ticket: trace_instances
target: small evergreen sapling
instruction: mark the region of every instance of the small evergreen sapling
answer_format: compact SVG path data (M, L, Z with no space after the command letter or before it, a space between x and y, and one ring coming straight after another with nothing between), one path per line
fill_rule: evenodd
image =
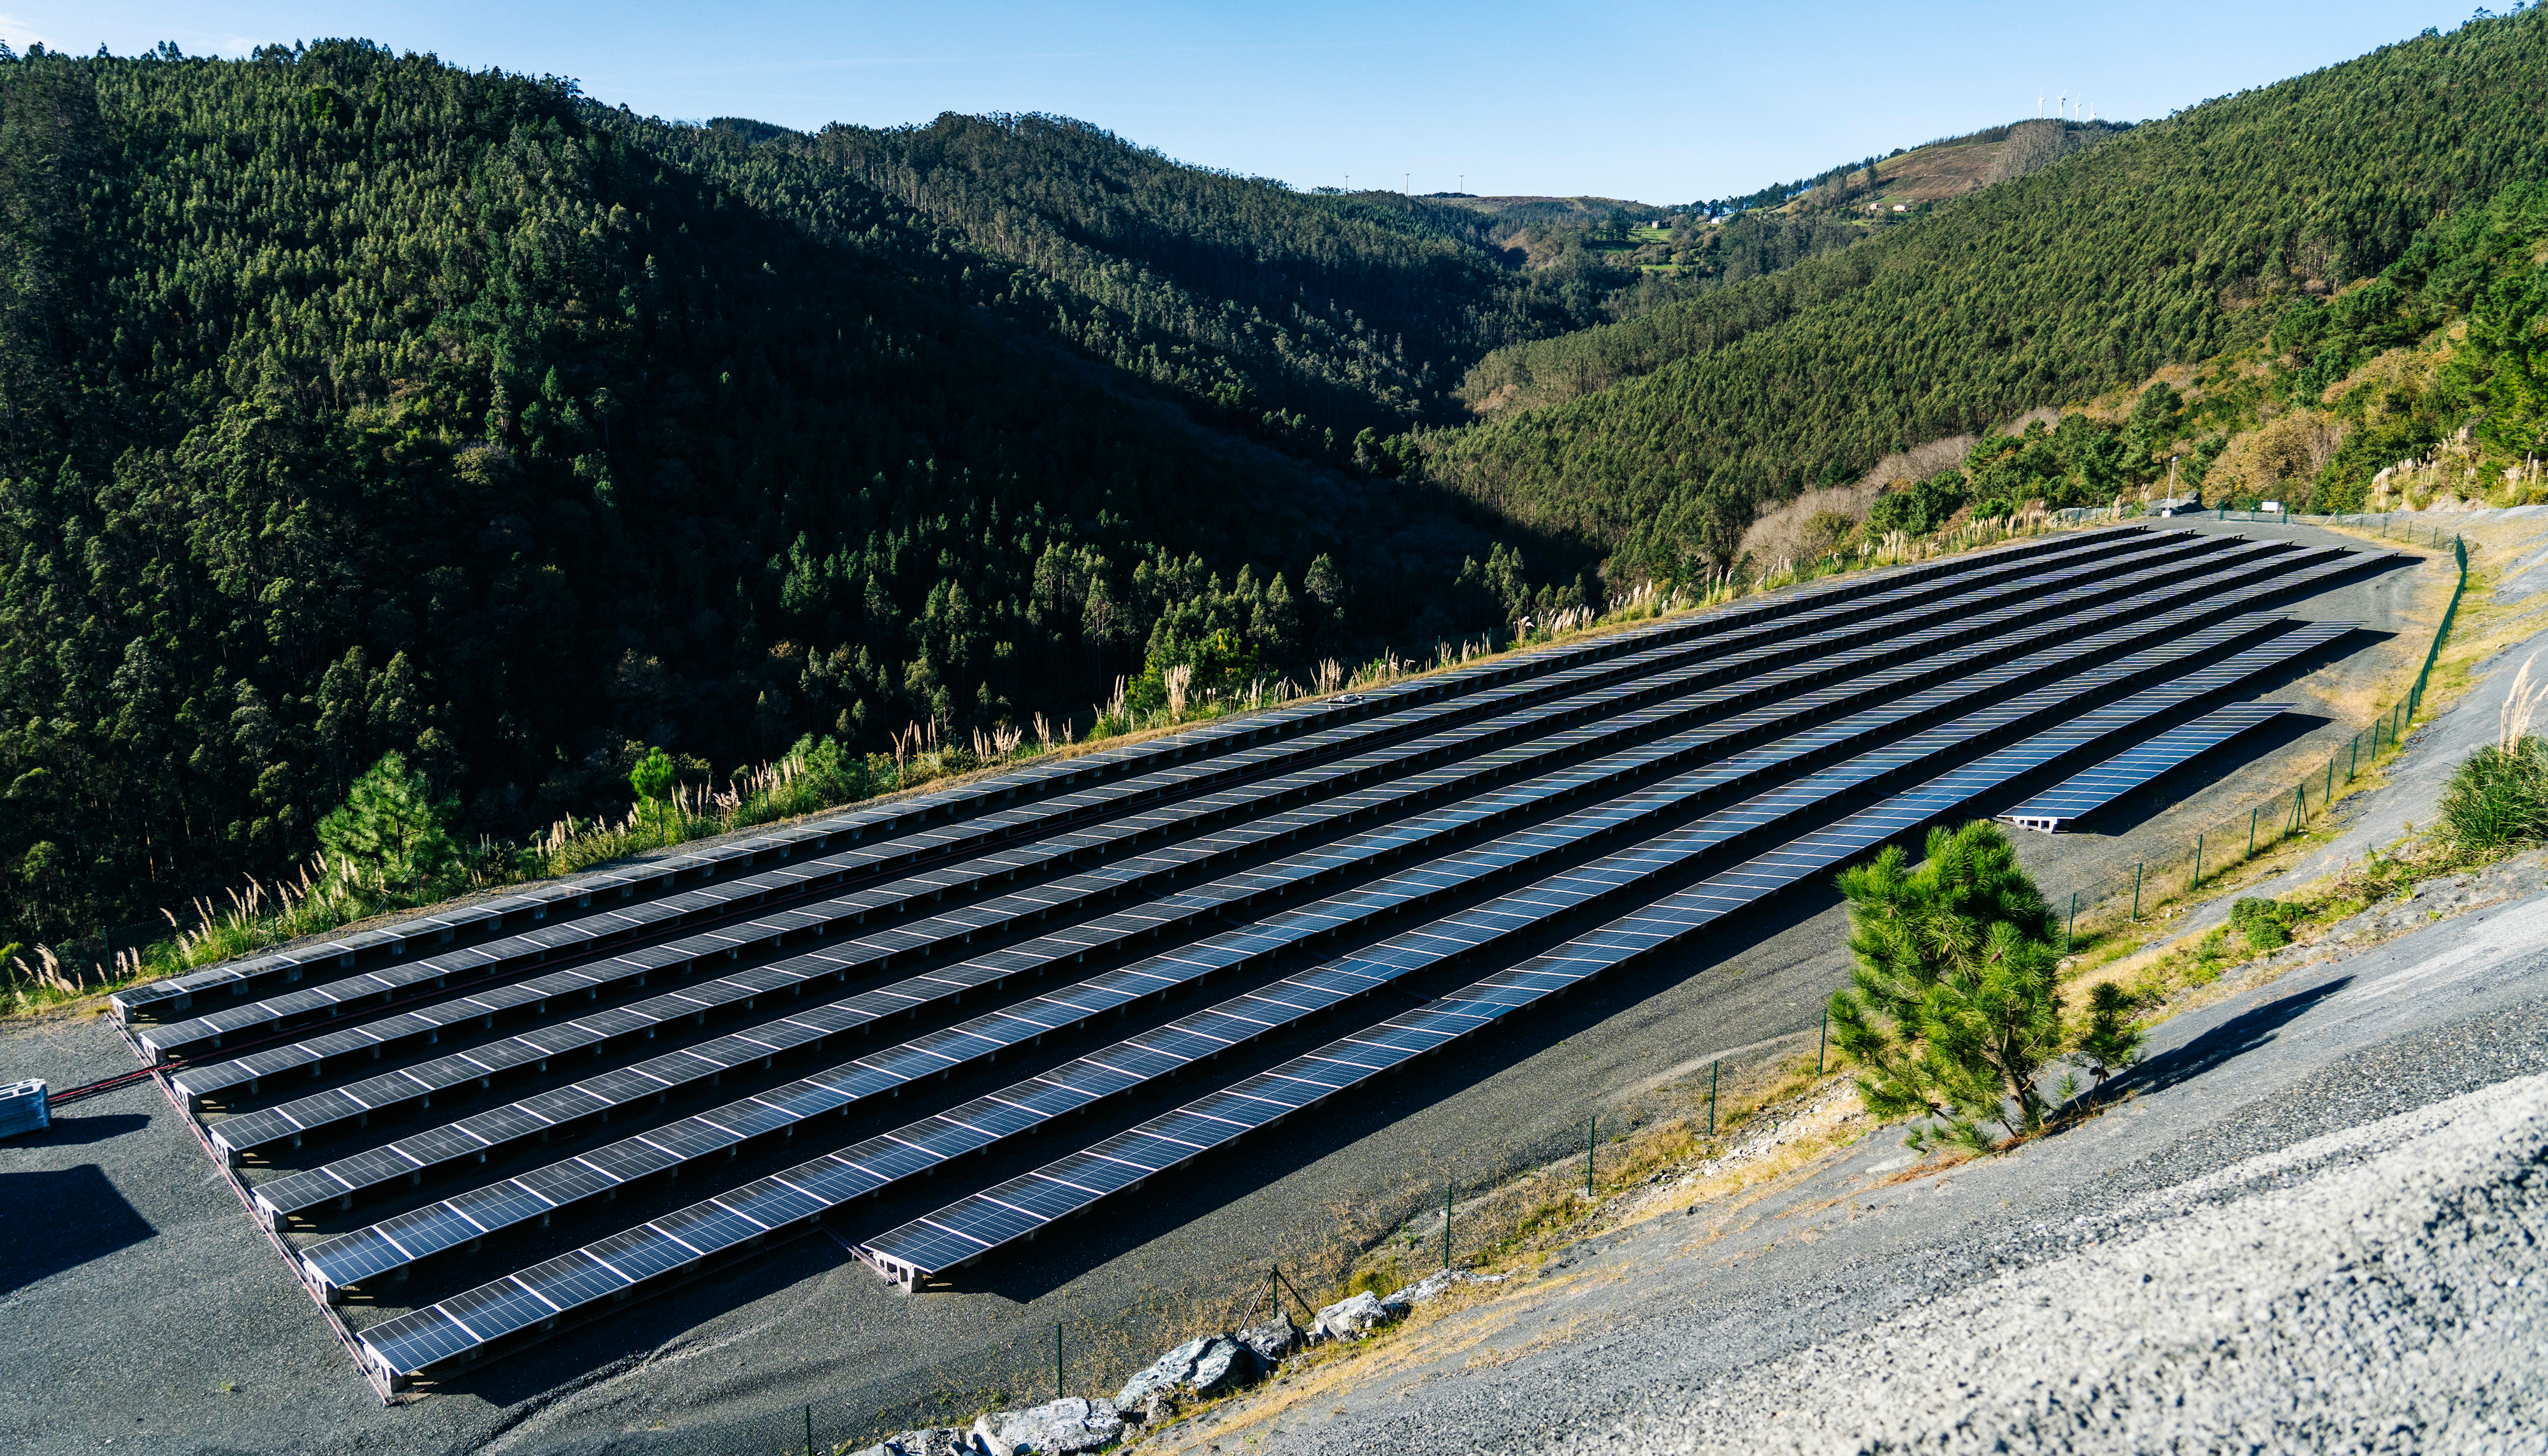
M355 780L344 803L321 820L318 828L318 839L329 857L350 864L359 882L374 890L415 889L431 884L461 860L461 849L448 828L457 814L456 799L434 800L424 773L409 768L401 754L391 751Z
M1854 989L1835 993L1830 1007L1834 1039L1863 1069L1856 1081L1870 1113L1888 1118L1925 1114L1939 1121L1910 1135L1914 1149L1952 1142L1986 1152L1998 1139L1986 1123L2012 1136L2039 1128L2049 1109L2036 1082L2065 1047L2057 995L2056 918L2019 864L2006 835L1986 820L1954 831L1932 829L1921 865L1909 870L1899 847L1888 847L1873 864L1844 871L1840 882L1851 909Z
M653 815L660 833L662 827L663 805L670 797L678 775L676 763L659 747L653 747L630 773L631 787L641 799L653 803Z

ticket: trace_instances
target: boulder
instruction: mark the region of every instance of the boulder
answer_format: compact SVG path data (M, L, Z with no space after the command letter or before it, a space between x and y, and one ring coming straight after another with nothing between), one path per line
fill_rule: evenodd
M980 1456L1019 1456L1017 1444L1001 1435L988 1413L978 1414L969 1435L970 1446Z
M1020 1411L1002 1412L990 1419L998 1440L1007 1443L1014 1456L1063 1456L1097 1449L1122 1436L1125 1422L1112 1402L1067 1398ZM995 1445L994 1456L1002 1456Z
M1369 1292L1364 1292L1320 1310L1310 1336L1313 1343L1339 1338L1361 1339L1382 1326L1405 1317L1410 1310L1406 1304L1388 1304Z
M1267 1368L1301 1346L1304 1340L1303 1332L1286 1312L1278 1312L1273 1321L1238 1331L1234 1338L1252 1351Z
M954 1428L920 1428L901 1432L876 1445L862 1450L854 1456L977 1456L969 1432Z
M1119 1410L1141 1408L1152 1394L1173 1393L1209 1397L1246 1383L1260 1373L1261 1365L1254 1350L1226 1333L1200 1337L1170 1350L1126 1384L1113 1403Z

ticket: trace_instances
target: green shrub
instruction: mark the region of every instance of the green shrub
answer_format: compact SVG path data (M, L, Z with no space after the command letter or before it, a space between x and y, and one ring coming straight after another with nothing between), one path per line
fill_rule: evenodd
M2230 913L2230 924L2243 935L2250 948L2256 951L2269 951L2288 944L2291 939L2286 923L2289 908L2270 898L2242 897L2233 903Z
M2548 838L2548 742L2533 734L2517 738L2509 748L2493 744L2470 756L2452 774L2440 802L2441 838L2462 855L2483 855Z

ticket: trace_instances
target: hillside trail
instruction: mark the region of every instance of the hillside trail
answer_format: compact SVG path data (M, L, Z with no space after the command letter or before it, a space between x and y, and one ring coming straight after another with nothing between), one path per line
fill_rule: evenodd
M1481 1300L1288 1387L1231 1404L1161 1446L1228 1451L2125 1450L2253 1448L2477 1449L2507 1439L2536 1450L2548 1423L2548 1375L2535 1350L2548 1206L2536 1169L2548 1156L2548 851L2429 887L2409 911L2376 906L2310 947L2248 962L2150 1035L2148 1060L2106 1089L2102 1114L2015 1152L1947 1167L1914 1162L1895 1130L1878 1131L1746 1199L1638 1213ZM2250 895L2306 883L2426 822L2452 766L2495 736L2504 693L2523 661L2548 645L2548 517L2493 511L2482 521L2494 597L2473 614L2468 689L2416 733L2382 784L2351 798L2337 838ZM2219 902L2189 916L2191 935L2222 918Z

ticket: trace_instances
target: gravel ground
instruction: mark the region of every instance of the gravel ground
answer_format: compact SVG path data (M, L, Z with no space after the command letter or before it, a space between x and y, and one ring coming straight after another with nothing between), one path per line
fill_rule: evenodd
M1833 1346L1818 1345L1684 1402L1654 1405L1582 1445L1649 1450L1881 1451L2536 1450L2548 1436L2548 1381L2537 1280L2548 1271L2548 1075L2508 1081L2202 1176L2066 1230L2091 1247L1932 1302Z
M2534 895L2333 956L2161 1026L2128 1099L2068 1135L1934 1176L1916 1171L1891 1135L1871 1138L1759 1205L1707 1219L1665 1218L1594 1240L1590 1259L1423 1333L1442 1355L1398 1359L1395 1373L1264 1436L1260 1451L2080 1449L2540 1449L2548 1436L2540 1245L2548 1210L2548 897Z
M173 1114L144 1086L64 1110L120 1121L0 1147L0 1232L64 1226L42 1181L80 1169L96 1208L131 1210L49 1254L30 1281L1 1281L0 1450L97 1449L105 1439L147 1430L155 1451L550 1450L636 1452L694 1450L706 1429L808 1403L857 1429L922 1424L1049 1380L1050 1329L1061 1320L1090 1365L1147 1357L1187 1311L1362 1223L1382 1227L1438 1198L1445 1177L1475 1184L1579 1147L1587 1111L1617 1128L1687 1105L1690 1079L1719 1055L1745 1061L1811 1047L1816 1005L1846 977L1842 916L1830 898L1803 897L1559 1006L1532 1023L1382 1086L1372 1098L1291 1138L1198 1165L1155 1198L1043 1242L957 1291L899 1298L827 1239L804 1239L415 1403L382 1410ZM2310 677L2336 697L2380 677L2432 594L2420 567L2356 583L2296 608L2295 615L2361 619L2399 635ZM0 1069L69 1085L130 1067L120 1042L98 1024L60 1021L0 1031ZM2069 844L2024 836L2049 887L2063 857L2091 851L2097 864L2156 853L2176 822L2167 812ZM2180 795L2207 821L2243 808L2251 773Z

